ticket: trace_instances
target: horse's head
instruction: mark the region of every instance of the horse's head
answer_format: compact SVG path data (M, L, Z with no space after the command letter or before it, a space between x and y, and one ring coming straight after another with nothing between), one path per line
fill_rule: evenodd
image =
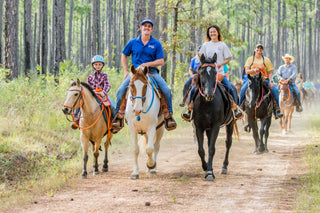
M241 81L236 81L236 83L234 85L236 89L238 94L240 93L241 88L243 85Z
M289 83L287 81L283 80L281 80L280 82L279 80L280 92L280 101L286 102L288 100L289 96Z
M147 75L148 71L148 67L140 67L140 65L137 69L132 65L131 67L132 77L129 85L131 94L131 99L133 107L133 110L137 117L140 113L141 113L143 109L143 105L145 101L148 84L148 80Z
M257 75L253 75L255 76L248 75L248 77L249 83L248 88L246 95L246 99L249 104L249 106L253 108L259 104L262 94L262 89L263 91L262 84L262 77L261 72Z
M206 59L204 55L201 55L200 60L201 63L198 69L198 73L196 83L200 93L205 99L207 101L213 101L217 80L216 76L217 74L215 66L215 63L217 59L217 55L215 53L212 58L208 58Z
M83 89L81 86L80 80L78 78L77 81L75 81L71 80L70 87L67 93L67 97L62 108L63 113L67 115L71 114L73 110L80 107L80 100L82 96Z

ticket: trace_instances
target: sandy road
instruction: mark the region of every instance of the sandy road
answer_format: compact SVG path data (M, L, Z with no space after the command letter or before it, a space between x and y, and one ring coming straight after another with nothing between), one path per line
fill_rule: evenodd
M272 128L269 140L269 152L261 155L254 155L254 142L251 134L241 131L241 140L234 139L230 153L228 175L221 175L220 170L222 166L225 151L224 142L224 127L220 132L217 144L213 167L216 178L214 182L205 182L200 160L197 151L197 145L193 143L193 135L191 125L187 128L179 128L172 133L166 132L161 144L157 165L158 169L157 175L150 175L146 173L145 163L146 157L144 153L140 158L140 180L129 180L132 170L133 154L111 148L111 154L108 172L93 177L91 171L86 180L78 179L74 185L65 187L51 197L35 197L30 205L10 209L6 212L125 212L294 212L294 200L298 192L299 178L306 172L302 160L301 155L305 148L305 141L308 141L308 135L303 135L303 129L295 125L308 122L300 116L295 116L293 123L293 131L285 137L280 134L278 121L273 120ZM150 206L145 206L146 202L150 202Z

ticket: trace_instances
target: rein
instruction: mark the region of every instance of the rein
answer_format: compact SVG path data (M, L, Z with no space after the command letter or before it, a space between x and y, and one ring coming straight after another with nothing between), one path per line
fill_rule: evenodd
M94 114L98 111L98 108L102 106L100 113L98 117L92 124L87 127L81 127L75 122L74 117L75 113L73 112L77 109L74 108L78 101L82 100L82 104L80 104L79 108L82 108L84 104L85 98L85 93L83 91L83 86L81 86L81 90L77 90L73 89L68 91L77 91L81 93L75 102L72 107L67 105L63 105L63 107L66 107L72 109L72 115L71 113L72 119L72 121L69 120L67 116L69 115L66 115L67 120L71 122L73 122L74 125L80 129L85 130L90 128L95 125L100 118L104 109L104 105L100 103L97 107L95 111L94 112L84 116L80 116L80 118L83 118L88 117Z
M213 93L214 96L217 86L218 80L218 76L219 68L217 67L218 68L218 72L216 74L216 78L215 87ZM205 64L201 65L201 67L205 67L210 66L214 67L217 65L213 64L215 65L209 64ZM200 81L200 85L199 92L201 95L201 96L205 97L205 96L201 90L202 86Z

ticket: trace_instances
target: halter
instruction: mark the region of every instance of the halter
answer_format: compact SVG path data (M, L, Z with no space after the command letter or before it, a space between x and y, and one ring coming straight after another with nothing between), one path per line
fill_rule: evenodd
M142 113L148 113L148 112L151 108L152 104L153 106L154 98L154 85L155 87L154 79L149 77L148 75L147 77L149 81L150 79L152 91L152 99L150 104L147 110L146 111L142 111ZM131 101L133 101L133 99L144 99L146 98L146 94L143 96L131 96Z
M215 87L213 93L214 95L217 87L218 77L219 68L217 66L218 72L216 74L216 78ZM211 65L213 64L205 64L201 65L197 68L200 69L200 67L206 67L210 66L212 67L216 67L216 66L215 64ZM202 86L200 81L200 85L199 92L201 95L201 96L205 97L205 96L201 90Z
M94 112L84 116L80 116L80 118L83 118L88 117L94 114L98 111L99 107L102 107L98 117L92 124L87 127L81 127L75 122L74 117L75 113L73 112L77 109L74 108L78 101L82 100L82 104L80 104L79 108L82 108L84 104L85 98L85 94L83 91L83 86L80 86L81 89L79 90L75 89L71 89L67 91L75 91L80 92L80 94L75 102L72 107L67 105L63 105L63 107L66 107L72 109L72 114L71 112L72 120L72 121L69 120L67 116L69 115L66 115L67 120L71 122L73 122L74 125L80 129L85 130L90 128L95 125L100 118L104 109L104 105L100 103L97 107L97 108ZM108 128L109 130L109 127Z

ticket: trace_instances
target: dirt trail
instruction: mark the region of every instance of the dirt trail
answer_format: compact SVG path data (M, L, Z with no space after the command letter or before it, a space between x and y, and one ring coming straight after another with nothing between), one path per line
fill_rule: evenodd
M280 134L278 121L273 120L272 129L269 140L269 152L261 155L254 155L254 142L251 134L241 131L241 140L234 139L230 154L228 175L220 175L225 151L224 142L224 127L220 132L213 166L216 177L215 182L206 182L197 151L197 144L193 144L193 137L192 128L181 128L170 134L166 133L161 143L160 151L157 163L158 167L158 174L150 176L146 172L145 162L146 158L145 153L140 158L140 180L130 180L129 177L132 171L133 157L132 153L112 154L109 172L92 177L91 168L87 180L81 180L79 175L79 181L73 186L68 186L51 197L38 197L33 199L32 204L8 210L7 212L119 212L261 212L293 212L294 202L299 184L299 178L306 172L301 158L301 154L305 147L308 136L302 134L303 128L295 126L307 122L299 115L295 115L293 123L293 131L285 137ZM146 202L150 202L150 206L145 206ZM116 152L111 146L111 151ZM79 161L79 167L83 165Z

